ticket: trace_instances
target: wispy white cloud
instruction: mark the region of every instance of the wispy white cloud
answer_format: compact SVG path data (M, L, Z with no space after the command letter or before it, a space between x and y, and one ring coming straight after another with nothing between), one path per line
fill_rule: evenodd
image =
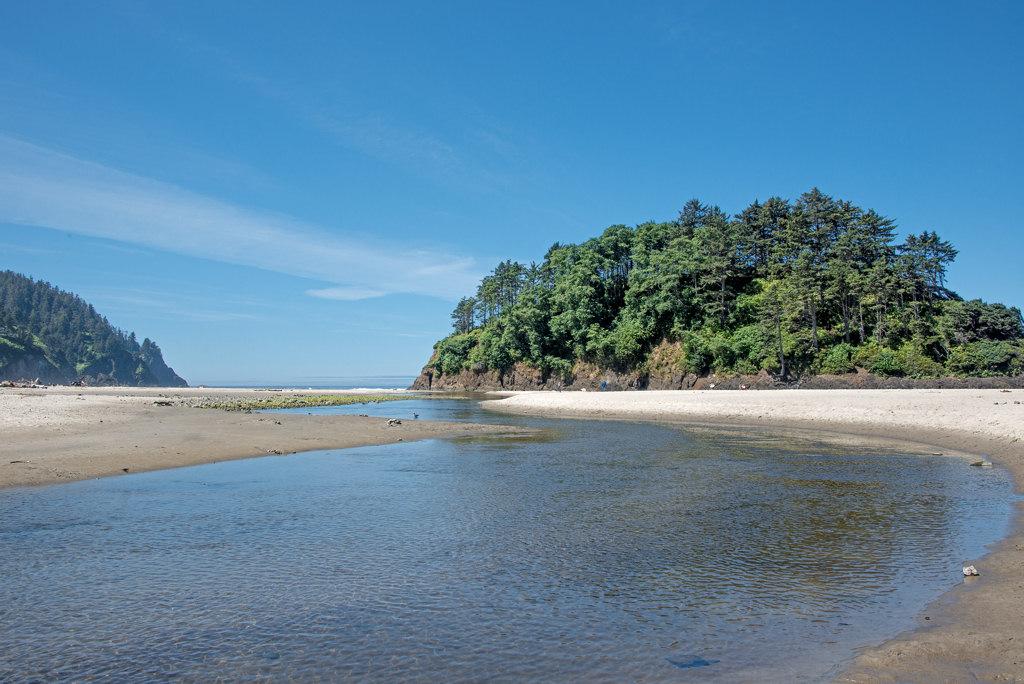
M127 173L0 134L0 222L56 229L202 258L254 267L330 283L336 286L308 291L313 296L349 300L396 293L410 293L451 299L471 290L480 276L472 258L426 250L405 248L344 235L284 215L248 209L163 182Z
M436 184L474 191L505 191L511 185L528 181L537 172L525 173L525 157L511 131L505 130L491 117L484 114L470 97L449 92L418 104L436 108L439 115L453 126L447 131L415 124L402 118L401 111L389 111L366 104L360 109L360 93L333 79L307 80L275 76L254 66L252 61L217 44L212 44L191 33L171 30L161 25L157 33L172 41L175 46L208 69L264 98L301 125L317 131L329 141L426 179ZM414 92L402 91L391 94L397 100L416 96Z
M88 294L89 301L99 304L104 311L117 311L123 308L137 314L141 310L152 316L176 320L185 320L203 322L253 321L264 320L263 316L234 308L211 309L205 305L209 303L208 298L193 297L175 292L163 292L124 288L116 290L94 290ZM220 300L221 305L230 303Z
M373 289L357 287L347 287L340 286L331 288L310 289L306 291L307 295L318 298L345 301L355 301L374 298L384 296L387 292L377 289Z

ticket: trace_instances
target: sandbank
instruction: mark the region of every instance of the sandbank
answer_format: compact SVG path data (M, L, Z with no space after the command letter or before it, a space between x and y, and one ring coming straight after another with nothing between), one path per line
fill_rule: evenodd
M204 402L276 396L265 391L206 388L91 388L55 387L44 389L0 389L0 487L40 485L258 456L384 444L422 439L516 432L515 428L415 420L400 401L389 414L402 419L401 425L388 425L387 419L342 415L271 414L194 408ZM322 394L330 392L287 390L287 395ZM354 394L349 389L338 394ZM379 389L366 394L382 394Z
M502 412L570 418L644 420L689 424L744 426L756 429L808 429L818 434L839 433L877 439L895 439L933 447L936 453L984 455L1010 471L1019 492L1024 490L1024 390L923 389L919 390L788 390L756 391L542 392L522 392L484 403L486 408ZM919 628L862 650L836 679L842 682L901 682L1024 681L1024 503L1019 503L1009 536L975 564L982 576L969 579L927 607L919 616ZM949 559L955 565L964 559Z

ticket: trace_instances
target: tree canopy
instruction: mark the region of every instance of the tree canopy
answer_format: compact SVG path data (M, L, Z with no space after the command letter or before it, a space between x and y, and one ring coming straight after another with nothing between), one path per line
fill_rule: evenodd
M0 378L20 379L14 376L41 376L52 382L68 382L84 378L95 382L140 385L184 386L186 382L164 363L160 348L148 338L139 343L135 335L115 328L89 304L75 295L12 271L0 271Z
M674 221L612 226L582 244L553 244L539 265L504 261L483 279L475 294L461 300L452 314L454 333L437 343L431 364L438 373L453 374L467 370L504 372L519 362L550 373L567 374L579 360L620 372L647 372L655 350L670 342L676 351L670 363L685 373L749 374L764 370L786 380L806 373L846 373L862 367L876 374L914 377L1011 375L1024 373L1024 326L1019 309L975 300L966 302L946 287L946 270L958 251L933 231L910 234L897 243L895 222L873 211L827 195L815 188L792 201L777 197L752 203L734 216L694 199L686 203Z

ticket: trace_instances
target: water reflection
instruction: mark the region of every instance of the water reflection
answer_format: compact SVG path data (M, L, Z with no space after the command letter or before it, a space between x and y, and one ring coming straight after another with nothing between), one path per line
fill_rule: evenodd
M434 681L495 679L683 681L824 676L856 646L903 628L925 602L958 581L960 559L976 556L1003 533L1010 515L1011 484L1002 471L970 468L961 460L904 455L880 456L873 450L680 431L666 426L529 419L482 414L473 403L433 400L316 410L390 416L510 422L544 428L537 438L436 441L242 461L44 488L0 492L0 679L110 678L207 680L214 669L226 679L258 677Z

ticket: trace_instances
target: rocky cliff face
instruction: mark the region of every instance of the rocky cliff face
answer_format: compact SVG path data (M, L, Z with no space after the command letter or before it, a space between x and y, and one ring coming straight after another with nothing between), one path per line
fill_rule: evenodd
M555 376L546 376L538 369L520 363L504 373L493 371L478 372L467 370L455 375L441 375L430 365L426 366L412 385L411 389L452 391L533 390L584 390L594 391L706 389L710 387L765 388L787 385L776 380L766 373L754 376L738 376L730 378L720 378L716 376L700 376L684 373L619 373L599 368L592 364L576 362L569 377Z
M0 381L37 381L47 384L69 384L78 383L90 386L111 385L188 387L187 383L164 364L157 373L137 355L124 352L105 355L79 368L62 367L55 364L38 348L29 347L15 350L8 348L0 356Z
M188 383L170 368L163 359L161 350L156 344L146 339L141 346L140 354L141 359L153 377L155 385L167 387L187 387Z
M147 338L140 346L134 334L119 330L81 298L47 283L10 271L0 271L0 380L38 380L49 384L78 382L89 385L188 386L165 362L159 347Z
M531 390L578 391L747 389L839 389L1024 388L1024 377L955 378L919 379L875 376L863 370L851 374L806 376L785 383L764 371L756 375L719 376L715 375L702 376L680 373L651 374L621 373L599 369L591 364L577 363L570 377L546 377L538 370L520 363L505 373L464 371L455 375L441 375L430 365L426 366L410 388L420 390L449 391L527 391Z
M41 383L54 384L66 382L65 374L41 354L25 353L5 364L0 364L0 381L8 380L13 381L38 379Z

